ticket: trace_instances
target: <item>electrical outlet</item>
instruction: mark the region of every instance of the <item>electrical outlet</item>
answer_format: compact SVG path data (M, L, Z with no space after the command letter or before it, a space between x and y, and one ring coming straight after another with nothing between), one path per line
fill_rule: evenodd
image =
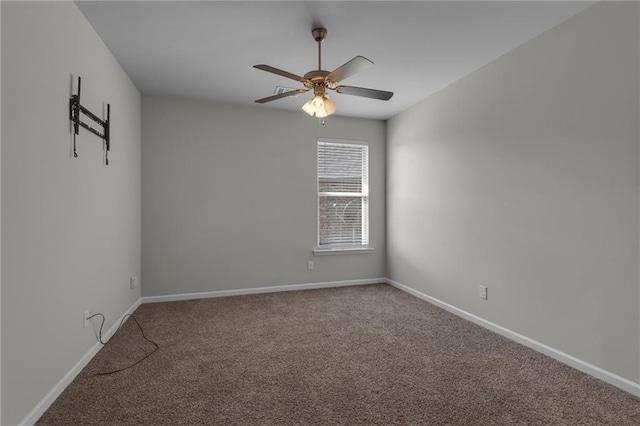
M307 266L308 270L313 270L314 268L314 262L312 261L308 261L308 262Z
M130 279L130 289L132 289L132 290L138 287L138 280L137 276L131 276Z
M488 299L488 290L486 286L480 285L479 288L479 296L480 298L485 300Z
M85 328L88 326L89 322L89 321L88 317L90 316L90 312L89 310L85 310L83 313L83 328Z

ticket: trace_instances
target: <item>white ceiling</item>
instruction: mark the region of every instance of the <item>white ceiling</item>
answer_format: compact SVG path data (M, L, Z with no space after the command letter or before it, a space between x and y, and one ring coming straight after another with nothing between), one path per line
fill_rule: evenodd
M255 104L253 100L272 95L276 86L301 88L298 82L252 68L256 64L266 64L300 75L317 68L317 46L311 35L313 26L325 26L329 34L322 45L323 69L332 70L359 54L375 62L374 66L346 80L343 84L391 91L396 94L389 102L338 94L332 96L338 107L337 115L381 119L387 119L583 10L594 2L524 1L376 1L372 2L358 1L256 1L76 1L81 10L142 93L195 99L230 104L296 110L311 96L307 93L261 105Z

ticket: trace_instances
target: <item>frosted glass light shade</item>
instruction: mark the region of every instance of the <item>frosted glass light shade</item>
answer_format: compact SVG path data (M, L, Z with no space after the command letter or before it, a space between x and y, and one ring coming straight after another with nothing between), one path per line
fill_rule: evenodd
M326 117L332 114L336 111L336 107L335 103L325 96L316 95L302 106L302 110L308 114L315 117L322 118Z

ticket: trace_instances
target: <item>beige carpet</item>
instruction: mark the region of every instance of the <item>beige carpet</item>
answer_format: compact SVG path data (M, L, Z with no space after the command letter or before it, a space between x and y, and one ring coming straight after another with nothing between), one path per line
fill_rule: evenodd
M301 425L305 424L536 425L640 425L640 401L631 395L387 285L372 285L141 305L135 313L147 336L158 343L161 349L131 369L111 376L95 376L95 372L119 369L154 348L143 340L133 320L127 321L119 334L97 355L41 418L38 424L61 425L163 425L240 424Z

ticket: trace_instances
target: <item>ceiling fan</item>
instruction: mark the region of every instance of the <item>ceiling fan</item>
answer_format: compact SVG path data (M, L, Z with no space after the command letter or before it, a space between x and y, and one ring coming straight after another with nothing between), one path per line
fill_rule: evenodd
M310 71L303 76L298 75L263 64L253 66L255 68L295 80L303 84L305 88L292 90L256 100L257 103L265 103L313 90L315 96L303 105L302 109L311 116L323 118L332 114L336 111L335 103L326 96L327 89L343 94L352 95L387 101L393 96L393 92L351 86L337 85L343 80L371 66L373 62L361 56L357 56L331 72L322 69L321 56L321 43L326 37L328 31L324 28L314 28L312 32L313 38L318 44L318 69Z

